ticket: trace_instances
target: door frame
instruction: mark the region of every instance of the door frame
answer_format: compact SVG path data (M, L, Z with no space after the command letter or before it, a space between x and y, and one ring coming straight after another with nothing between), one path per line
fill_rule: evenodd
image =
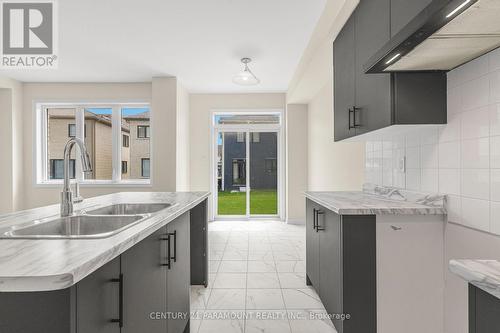
M285 130L284 126L285 122L285 114L283 109L213 109L210 113L210 127L211 131L210 150L211 154L210 159L210 187L212 204L210 206L210 220L252 220L259 219L284 220L285 204L285 145ZM277 133L277 158L278 168L277 191L277 215L250 215L250 195L251 187L246 193L246 200L247 214L243 215L217 215L218 192L217 175L217 135L222 132L244 132L246 139L246 155L249 157L246 164L247 185L248 184L250 175L250 143L249 138L251 132L273 132ZM260 114L267 115L271 114L280 116L280 120L279 124L247 125L219 125L215 124L215 116L233 114L256 115Z

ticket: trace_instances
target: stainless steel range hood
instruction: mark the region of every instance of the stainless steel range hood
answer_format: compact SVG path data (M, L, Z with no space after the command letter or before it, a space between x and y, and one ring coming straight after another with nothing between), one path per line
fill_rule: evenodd
M450 70L486 53L500 46L500 0L434 0L399 32L380 50L369 60L364 69L366 73L381 73L385 72Z

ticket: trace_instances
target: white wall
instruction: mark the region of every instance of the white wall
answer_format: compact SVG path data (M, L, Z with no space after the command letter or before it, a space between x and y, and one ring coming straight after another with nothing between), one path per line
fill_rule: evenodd
M211 171L210 167L211 145L210 134L211 136L211 111L217 109L285 109L285 94L279 93L265 93L261 94L191 94L189 100L190 112L190 186L193 191L210 191L210 179Z
M448 195L448 220L454 222L446 225L445 246L445 267L450 259L465 258L500 259L500 49L497 49L448 73L448 123L441 128L422 130L394 136L385 136L375 137L366 143L366 180L370 182L426 192L440 192ZM446 270L445 299L445 331L449 333L467 333L467 283ZM407 171L403 172L398 169L398 162L402 157L406 157Z
M305 223L305 208L303 192L307 190L307 174L308 156L307 151L308 147L307 140L307 124L308 118L307 105L301 104L287 104L286 129L286 210L287 214L286 218L287 222L301 224Z
M22 200L23 174L22 170L23 158L23 123L22 100L23 93L22 88L22 83L9 79L0 77L0 151L2 155L2 160L0 164L0 214L17 210L22 207Z
M33 118L34 114L33 101L39 100L50 101L123 100L150 101L152 112L152 186L86 186L81 189L83 197L90 197L110 193L124 191L176 191L177 155L183 160L179 164L179 169L185 170L187 159L188 144L184 138L188 136L186 128L187 117L186 92L182 92L178 99L177 78L154 78L151 83L24 83L23 109L24 151L24 175L23 208L30 208L59 202L60 186L36 186L33 177ZM189 184L184 173L184 177L180 177L184 190ZM179 136L177 136L177 119L180 119L181 128ZM181 148L176 147L178 137L183 139ZM182 106L182 111L176 109L178 101Z
M189 95L186 89L178 82L177 87L177 135L176 142L177 140L176 159L177 163L176 167L177 171L176 187L176 191L189 191L190 187L190 134L189 129L190 125L189 108Z
M309 102L308 113L308 169L308 190L313 191L329 191L352 190L360 190L363 184L364 162L364 144L357 142L334 142L333 136L334 132L333 128L334 124L333 115L333 93L332 80Z

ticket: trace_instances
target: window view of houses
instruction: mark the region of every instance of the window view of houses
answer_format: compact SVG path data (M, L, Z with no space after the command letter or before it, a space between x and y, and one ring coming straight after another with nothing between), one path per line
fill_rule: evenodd
M121 179L150 179L150 109L123 109L122 111L121 124L121 139L119 143L121 147ZM93 167L92 173L85 175L85 179L106 180L113 180L113 173L112 156L113 152L112 135L113 117L111 108L84 108L84 141L91 159ZM76 112L75 108L52 108L47 110L47 179L63 179L63 154L64 146L69 139L77 135ZM70 178L76 178L74 152L70 162Z

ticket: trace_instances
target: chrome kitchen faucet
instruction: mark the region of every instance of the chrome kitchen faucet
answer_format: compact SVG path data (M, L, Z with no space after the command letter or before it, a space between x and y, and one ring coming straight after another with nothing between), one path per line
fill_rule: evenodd
M66 144L64 150L64 180L63 189L61 193L61 205L60 209L61 217L69 216L73 214L73 194L71 190L70 179L70 160L71 152L75 144L77 144L79 148L81 157L81 161L83 172L87 173L92 172L92 167L88 153L83 141L77 138L71 138Z

